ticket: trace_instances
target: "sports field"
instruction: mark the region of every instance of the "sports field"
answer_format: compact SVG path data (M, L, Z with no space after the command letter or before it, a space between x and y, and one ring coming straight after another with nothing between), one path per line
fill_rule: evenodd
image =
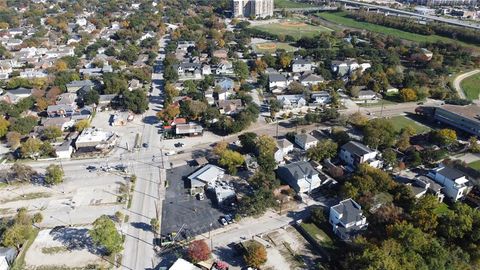
M267 43L263 43L255 44L252 46L254 51L258 53L273 53L278 49L282 49L286 51L287 52L292 52L296 51L296 48L286 43L273 42L269 42Z
M430 128L419 123L411 119L404 116L394 116L396 117L391 117L387 119L393 125L396 132L400 132L402 128L404 128L408 126L410 126L419 134L430 131Z
M357 21L351 18L346 17L347 13L345 12L322 12L317 14L317 16L323 19L342 26L365 30L392 36L402 39L408 40L416 42L435 42L440 41L452 43L459 43L466 46L478 48L476 46L445 37L440 36L436 35L422 35L408 32L396 29L374 24L370 23Z
M460 85L466 96L468 100L474 100L479 99L480 91L480 73L478 73L474 75L466 78L461 81Z
M285 21L277 23L266 24L262 25L254 26L254 28L273 34L278 35L289 35L296 39L303 37L312 37L319 34L323 32L331 32L332 30L326 27L322 26L316 26L312 25L299 21L291 20L293 21Z

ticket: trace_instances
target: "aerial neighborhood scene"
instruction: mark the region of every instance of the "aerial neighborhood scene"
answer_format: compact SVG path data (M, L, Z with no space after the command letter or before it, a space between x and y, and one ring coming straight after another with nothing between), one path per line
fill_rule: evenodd
M92 270L96 269L163 270L480 270L480 8L476 0L129 0L0 0L0 270Z

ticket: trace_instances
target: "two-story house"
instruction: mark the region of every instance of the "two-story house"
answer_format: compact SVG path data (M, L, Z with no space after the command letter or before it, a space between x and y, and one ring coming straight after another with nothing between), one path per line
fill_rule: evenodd
M277 169L277 174L281 180L289 185L293 189L297 192L301 193L310 192L314 189L319 187L323 183L319 176L319 172L307 161L299 161L282 166Z
M310 72L314 68L312 62L309 60L301 58L297 58L299 59L295 59L292 63L292 72L297 73L306 72Z
M312 147L317 146L315 145L319 142L318 141L316 138L309 134L305 133L306 134L300 133L302 134L296 134L295 137L295 143L304 150L307 150Z
M281 103L283 110L299 109L307 105L307 103L303 95L279 95L278 97L277 95L277 100Z
M363 214L363 212L360 205L350 198L342 201L338 204L334 206L330 207L329 221L333 228L334 233L343 240L349 240L365 230L368 225L366 218Z
M366 163L375 168L379 168L383 165L382 161L377 159L379 152L371 149L367 146L361 143L353 141L350 141L342 146L340 150L340 154L339 155L341 160L352 170L358 166L359 164Z
M430 172L426 175L431 178L436 182L443 186L443 192L447 197L453 201L456 201L466 196L470 189L469 185L469 181L464 173L454 168L448 167L442 164Z
M293 151L294 147L292 143L286 139L280 139L282 140L277 140L276 143L277 147L275 153L274 152L274 157L277 163L282 163L285 157L289 152Z
M284 89L287 88L289 83L288 83L287 79L283 74L277 73L270 73L269 75L268 73L269 84L269 88L271 92L274 88Z

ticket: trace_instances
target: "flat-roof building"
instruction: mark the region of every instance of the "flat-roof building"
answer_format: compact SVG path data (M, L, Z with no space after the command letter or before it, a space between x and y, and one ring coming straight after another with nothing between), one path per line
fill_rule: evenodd
M465 106L453 105L446 105L439 107L434 107L434 119L443 123L447 124L476 136L480 136L480 107L475 104Z

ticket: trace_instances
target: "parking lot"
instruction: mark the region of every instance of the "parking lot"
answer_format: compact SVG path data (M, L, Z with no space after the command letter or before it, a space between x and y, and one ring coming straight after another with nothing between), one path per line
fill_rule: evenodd
M162 223L161 233L165 235L174 232L179 232L180 228L184 226L179 237L186 238L191 237L222 227L219 221L220 217L225 214L219 209L214 206L208 197L201 201L194 196L190 196L187 188L189 183L186 177L200 167L186 165L185 166L177 167L173 169L167 170L167 180L168 184L162 211Z

